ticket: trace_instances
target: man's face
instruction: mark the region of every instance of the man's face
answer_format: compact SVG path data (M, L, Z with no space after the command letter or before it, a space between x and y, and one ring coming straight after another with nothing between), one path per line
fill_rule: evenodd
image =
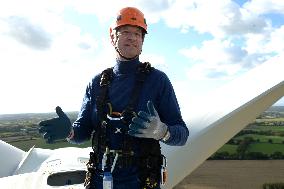
M127 58L132 58L140 54L142 49L143 41L142 36L142 31L140 28L133 26L123 26L117 30L117 35L114 34L112 38L112 42L114 46L116 46L121 54L122 55Z

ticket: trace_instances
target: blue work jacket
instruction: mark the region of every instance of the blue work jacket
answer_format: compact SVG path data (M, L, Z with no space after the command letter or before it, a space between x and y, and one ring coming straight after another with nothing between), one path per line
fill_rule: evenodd
M143 111L148 112L147 107L147 103L150 99L152 101L159 115L161 121L169 127L170 137L165 143L173 146L181 146L185 144L187 140L189 132L187 127L182 118L180 110L173 87L169 79L165 73L159 70L154 68L146 78L142 87L135 112ZM117 61L113 69L113 77L108 90L108 96L112 106L113 111L118 112L122 112L127 107L135 82L136 71L138 66L141 63L138 58L130 61ZM100 126L100 121L97 116L96 98L99 94L100 90L100 74L97 74L87 86L80 111L77 120L73 123L74 137L70 142L81 143L90 139L92 132ZM113 128L107 130L108 136L110 139L110 145L112 149L121 149L122 141L122 133L115 133L115 129L127 127L120 121L112 121L111 126ZM134 183L133 188L136 183L137 177L137 168L135 167L132 169L119 170L115 169L113 173L114 181L123 184L123 180L129 180L125 183ZM102 183L102 175L98 175L96 178L97 182Z

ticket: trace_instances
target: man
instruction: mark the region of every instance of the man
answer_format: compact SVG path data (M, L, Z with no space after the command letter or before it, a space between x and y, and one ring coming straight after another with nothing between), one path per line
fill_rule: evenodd
M55 109L59 117L40 122L40 131L49 144L55 140L66 138L69 142L76 143L81 143L92 138L92 144L93 152L90 153L90 160L87 165L88 171L85 183L86 188L93 188L97 189L106 188L129 188L133 189L144 188L160 188L160 183L164 181L160 173L164 171L163 166L164 157L161 153L159 142L163 142L169 145L184 145L188 137L188 130L181 116L180 109L172 86L166 74L154 68L148 63L142 63L138 60L142 50L144 38L147 33L147 26L146 21L142 12L136 8L132 7L126 7L119 11L115 24L110 30L111 42L115 49L117 57L115 66L94 77L87 87L83 100L82 106L77 119L72 126L66 114L58 107Z

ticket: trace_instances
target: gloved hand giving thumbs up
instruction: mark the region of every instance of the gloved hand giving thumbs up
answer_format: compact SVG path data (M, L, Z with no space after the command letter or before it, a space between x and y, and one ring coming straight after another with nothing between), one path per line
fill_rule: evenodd
M138 113L138 117L133 117L132 122L129 126L130 129L128 133L133 136L145 138L152 138L157 140L161 140L166 134L167 130L167 125L160 121L160 119L158 113L154 107L153 103L150 101L147 102L148 113L141 111Z
M56 112L58 116L57 118L53 118L48 120L41 121L39 124L40 127L38 132L43 134L43 138L45 139L47 143L52 143L56 140L63 139L67 137L70 133L71 129L71 124L70 120L67 116L62 110L58 105L56 108Z

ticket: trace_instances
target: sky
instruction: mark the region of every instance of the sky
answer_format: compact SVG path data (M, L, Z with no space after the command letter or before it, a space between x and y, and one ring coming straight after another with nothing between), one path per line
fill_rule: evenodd
M178 98L182 96L185 84L189 92L188 98L204 94L229 82L273 57L284 54L284 1L276 0L216 0L126 0L122 1L108 0L101 1L97 0L52 0L17 0L1 1L0 10L0 114L21 113L53 112L56 106L61 106L64 111L79 111L85 89L92 77L106 68L115 65L115 52L110 42L109 35L109 28L112 24L118 10L126 6L134 6L144 12L148 26L148 32L146 36L140 60L149 62L155 67L165 72L169 77L176 91ZM284 105L284 97L275 104L276 105Z

